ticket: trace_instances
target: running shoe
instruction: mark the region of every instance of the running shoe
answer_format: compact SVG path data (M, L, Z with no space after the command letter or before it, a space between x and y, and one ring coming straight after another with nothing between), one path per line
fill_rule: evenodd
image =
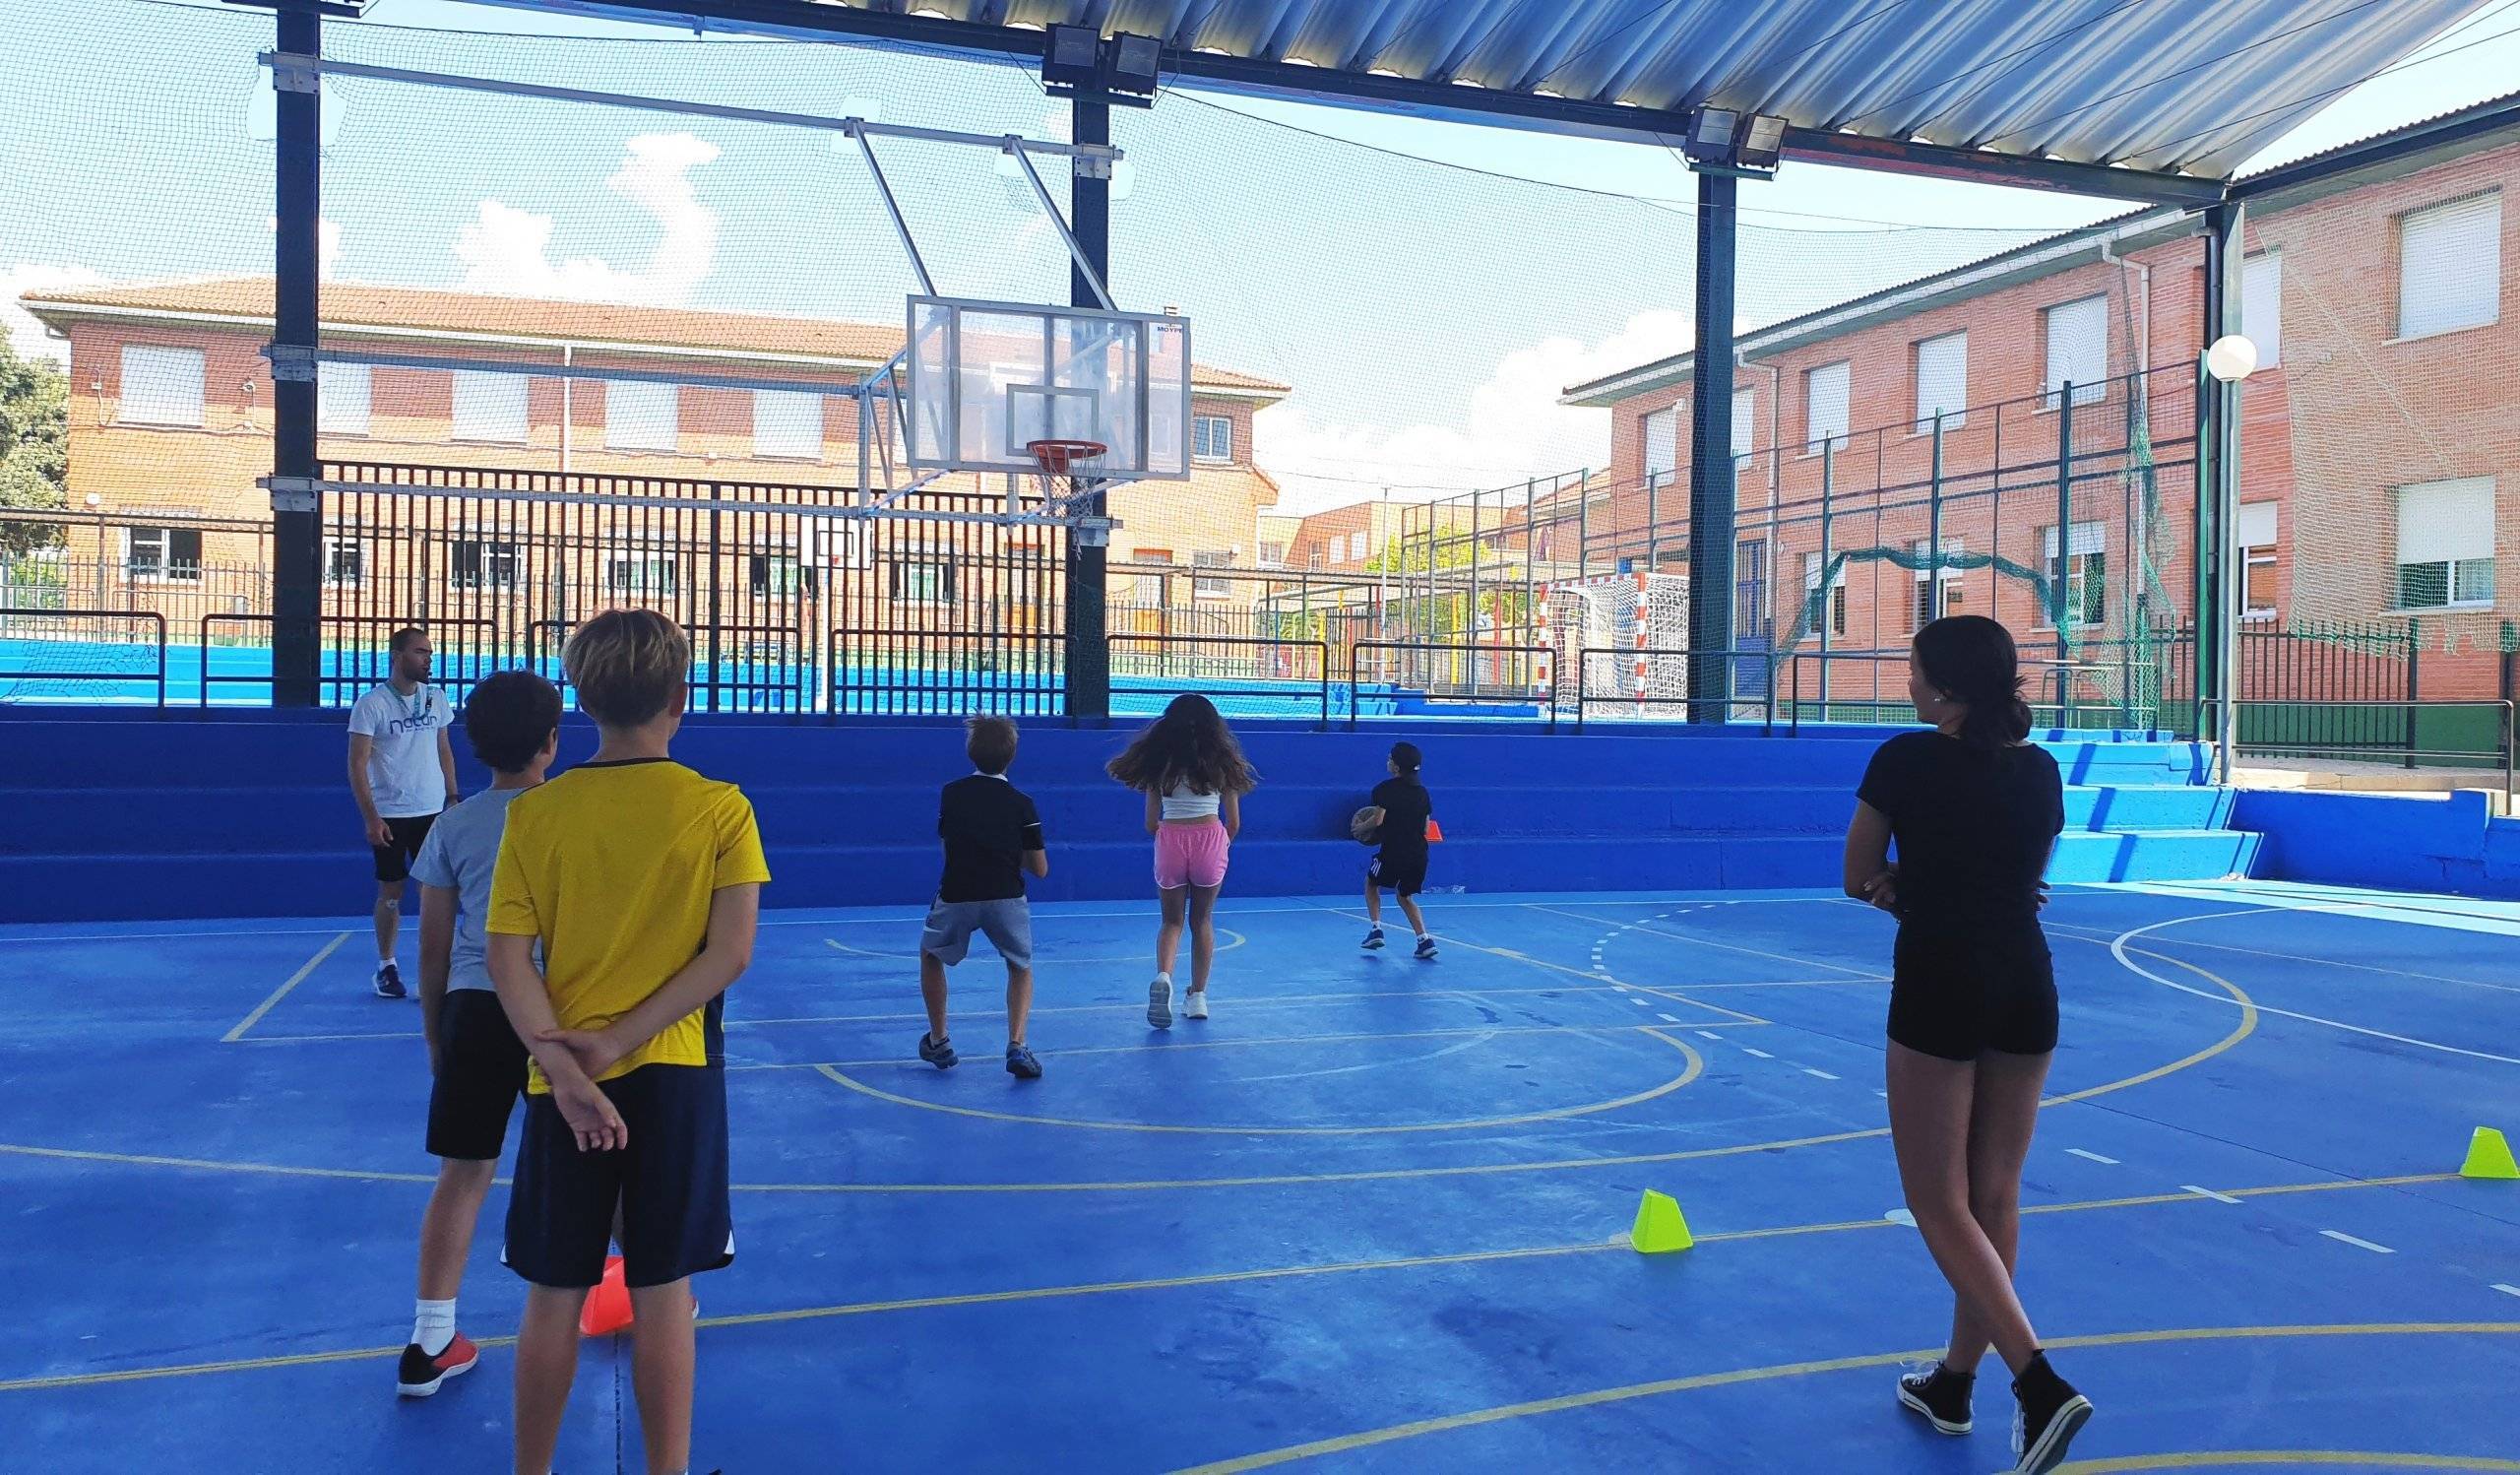
M2013 1449L2017 1457L2014 1475L2047 1475L2065 1461L2071 1440L2090 1419L2094 1410L2092 1402L2058 1378L2040 1357L2013 1385L2018 1402L2013 1425Z
M951 1068L959 1062L959 1056L951 1044L950 1039L935 1039L923 1032L917 1052L920 1058L940 1069Z
M395 962L387 961L378 966L373 976L373 987L376 996L384 998L401 998L407 996L407 991L399 973L399 967Z
M1185 997L1184 1016L1191 1019L1204 1020L1209 1017L1207 991L1203 989L1195 989L1188 992Z
M454 1335L446 1347L433 1357L415 1343L406 1344L398 1368L398 1395L409 1398L426 1397L436 1393L446 1379L468 1373L477 1364L479 1353L475 1345L459 1332Z
M1377 950L1385 947L1385 933L1380 926L1372 926L1362 941L1361 948L1368 950Z
M1437 949L1435 939L1430 935L1421 935L1418 938L1414 956L1419 960L1431 960L1435 958Z
M1972 1405L1974 1379L1952 1371L1938 1359L1930 1364L1916 1364L1898 1379L1898 1398L1901 1404L1924 1418L1939 1433L1950 1436L1965 1436L1973 1431Z
M1024 1079L1039 1079L1042 1073L1042 1067L1033 1053L1022 1043L1009 1044L1005 1058L1005 1068L1011 1074Z
M1168 1028L1172 1021L1171 999L1172 995L1172 985L1168 978L1159 977L1150 984L1146 1016L1150 1026L1159 1029Z

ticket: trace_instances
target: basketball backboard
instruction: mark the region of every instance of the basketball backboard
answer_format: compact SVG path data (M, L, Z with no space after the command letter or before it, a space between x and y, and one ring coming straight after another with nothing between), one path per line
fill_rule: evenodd
M905 461L915 472L1037 474L1040 467L1031 444L1047 440L1093 441L1108 449L1075 471L1096 481L1181 480L1190 476L1189 324L1181 317L914 295L910 298Z

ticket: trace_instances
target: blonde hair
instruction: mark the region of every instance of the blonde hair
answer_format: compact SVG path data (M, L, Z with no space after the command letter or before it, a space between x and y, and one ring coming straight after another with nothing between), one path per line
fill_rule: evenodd
M687 679L692 651L687 637L672 619L654 610L616 609L600 613L580 626L566 643L563 659L566 675L576 688L580 707L599 725L616 728L637 728L665 713L676 702Z

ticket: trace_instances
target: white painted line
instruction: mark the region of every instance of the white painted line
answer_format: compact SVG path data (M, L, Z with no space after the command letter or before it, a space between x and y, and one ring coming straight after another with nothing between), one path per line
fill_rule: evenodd
M1651 1000L1644 997L1631 995L1628 1001L1640 1007L1651 1007Z
M1883 1217L1885 1221L1910 1227L1915 1227L1916 1221L1912 1213L1904 1208L1898 1208L1886 1212Z
M1804 1066L1804 1073L1819 1079L1834 1081L1839 1080L1840 1077L1823 1070Z
M1616 990L1623 993L1630 992L1630 986L1620 983L1613 986Z
M278 1004L352 935L348 930L337 934L226 1034L221 1037L221 1043L235 1043Z
M1675 1023L1681 1023L1676 1017L1667 1013L1658 1013L1658 1018L1666 1022Z
M2110 1166L2120 1166L2119 1160L2078 1148L2067 1148L2068 1153L2099 1164Z
M2194 1185L2183 1185L2181 1189L2225 1204L2237 1205L2241 1203L2240 1199L2232 1195Z
M2516 1286L2506 1283L2494 1283L2491 1288L2498 1292L2520 1298L2520 1286Z
M1752 1048L1744 1047L1744 1053L1755 1058L1763 1059L1772 1059L1774 1057L1768 1053Z
M1889 1096L1886 1089L1880 1088L1875 1088L1874 1094L1885 1099Z
M2334 1230L2322 1230L2318 1232L2324 1237L2376 1253L2388 1254L2396 1252L2390 1248Z
M1713 1031L1702 1029L1695 1031L1700 1037L1711 1041L1721 1040L1723 1037Z

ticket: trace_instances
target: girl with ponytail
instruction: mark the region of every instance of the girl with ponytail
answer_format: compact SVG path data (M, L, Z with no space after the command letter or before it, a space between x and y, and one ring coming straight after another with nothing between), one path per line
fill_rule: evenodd
M1862 782L1845 852L1845 891L1898 917L1886 1066L1892 1137L1908 1207L1956 1299L1951 1338L1943 1359L1900 1378L1898 1399L1944 1435L1970 1432L1975 1371L1991 1345L2013 1376L2016 1471L2041 1475L2060 1465L2093 1405L2050 1368L2011 1282L2018 1239L2020 1181L2059 1025L2052 962L2040 924L2045 870L2063 822L2061 778L2053 756L2032 743L2015 641L2003 626L1980 615L1937 619L1917 633L1911 650L1910 694L1930 730L1894 737L1875 752Z

